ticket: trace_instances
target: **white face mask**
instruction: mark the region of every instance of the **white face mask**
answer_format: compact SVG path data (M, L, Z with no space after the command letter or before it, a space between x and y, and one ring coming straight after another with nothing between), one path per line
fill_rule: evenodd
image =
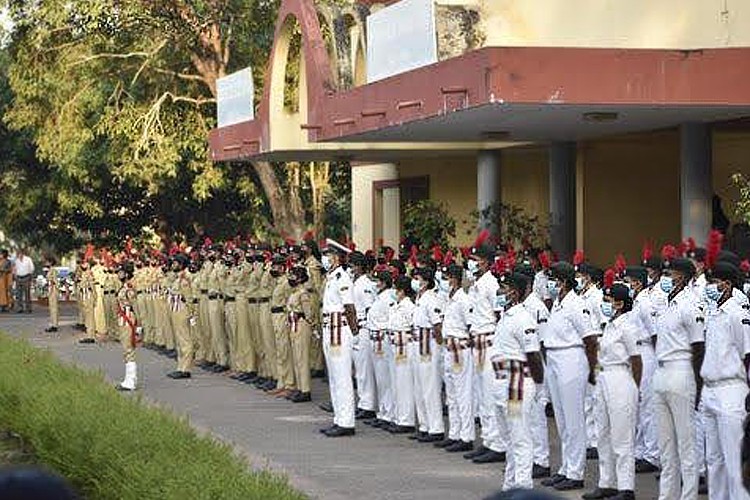
M576 280L576 291L582 291L586 285L585 280L583 277L580 276L575 278Z
M418 294L421 289L421 283L420 281L416 279L412 279L411 283L411 287L414 292Z
M438 286L440 291L443 292L448 292L451 290L450 283L447 279L443 280L438 281Z
M330 257L327 255L323 255L321 258L321 262L322 266L326 271L330 271L332 263Z
M476 274L479 269L478 262L475 260L468 260L467 263L467 268L469 272L473 275Z

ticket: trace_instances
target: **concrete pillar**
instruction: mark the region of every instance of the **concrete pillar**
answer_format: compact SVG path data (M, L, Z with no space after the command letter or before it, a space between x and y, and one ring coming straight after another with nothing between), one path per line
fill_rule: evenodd
M576 144L572 142L558 142L550 145L549 159L550 233L550 241L553 251L561 258L569 259L575 249L576 229Z
M501 172L502 154L500 150L479 151L477 165L477 208L480 213L479 227L492 230L497 228L492 227L492 222L482 218L481 212L486 208L501 201Z
M683 240L689 237L693 238L700 244L704 244L711 227L712 217L712 197L713 193L712 178L712 141L710 128L707 124L688 123L680 126L680 150L681 172L680 178L681 210L681 234Z

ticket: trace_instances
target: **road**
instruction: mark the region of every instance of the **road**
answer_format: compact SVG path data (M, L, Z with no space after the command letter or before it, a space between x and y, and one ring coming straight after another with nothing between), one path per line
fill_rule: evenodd
M333 439L322 436L317 429L329 423L329 415L319 409L317 403L327 397L327 389L320 380L314 380L313 393L314 403L294 404L267 396L253 387L238 383L224 376L195 371L193 379L176 381L165 376L175 365L174 361L142 348L138 353L139 382L141 389L134 395L127 394L122 397L142 397L187 419L199 430L211 432L220 439L233 445L256 468L265 468L287 474L292 484L315 498L338 500L355 498L359 500L380 499L481 499L497 490L501 486L504 464L475 465L453 454L359 424L356 437ZM0 314L0 330L27 339L37 346L49 349L62 359L88 369L100 370L110 382L120 381L124 369L119 344L78 345L75 341L78 334L72 329L74 309L66 305L62 310L62 327L57 334L42 333L46 323L46 309L38 306L32 315ZM657 483L653 475L638 475L636 491L639 499L657 498ZM588 461L586 488L594 488L597 475L596 461ZM550 420L553 467L559 463L559 442ZM562 498L580 498L581 492L572 492Z

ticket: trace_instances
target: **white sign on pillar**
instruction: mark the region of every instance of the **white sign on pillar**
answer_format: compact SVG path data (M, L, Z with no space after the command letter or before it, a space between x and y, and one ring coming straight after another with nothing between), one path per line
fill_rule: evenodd
M437 40L435 22L435 0L402 0L392 5L381 9L367 17L367 82L369 83L437 62Z
M252 71L249 67L216 80L217 88L217 127L219 128L254 119L254 88Z

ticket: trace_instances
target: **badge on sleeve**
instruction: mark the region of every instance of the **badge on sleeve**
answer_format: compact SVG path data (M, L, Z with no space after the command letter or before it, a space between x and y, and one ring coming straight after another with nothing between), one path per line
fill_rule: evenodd
M745 318L740 322L744 325L750 325L750 319Z

